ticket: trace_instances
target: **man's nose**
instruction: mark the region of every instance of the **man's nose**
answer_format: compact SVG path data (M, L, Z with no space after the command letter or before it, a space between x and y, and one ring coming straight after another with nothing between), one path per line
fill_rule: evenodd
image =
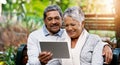
M52 23L56 23L56 20L54 19L52 19Z

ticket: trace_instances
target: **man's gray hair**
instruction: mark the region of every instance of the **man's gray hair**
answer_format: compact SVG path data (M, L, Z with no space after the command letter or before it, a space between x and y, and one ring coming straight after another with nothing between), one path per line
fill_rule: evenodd
M46 13L50 11L58 11L61 17L62 17L62 11L60 7L56 5L51 5L47 7L44 11L43 15L43 19L47 18L46 17Z
M63 17L66 18L64 17L69 16L76 20L80 22L83 22L85 19L84 13L82 12L81 8L77 7L69 7L71 8L67 8L64 13Z

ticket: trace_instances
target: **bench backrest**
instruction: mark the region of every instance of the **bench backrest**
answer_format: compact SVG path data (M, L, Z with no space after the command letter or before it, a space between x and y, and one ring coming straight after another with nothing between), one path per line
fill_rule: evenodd
M115 31L115 26L114 19L115 17L114 16L116 15L112 14L85 14L85 24L86 22L85 27L87 30L110 30Z

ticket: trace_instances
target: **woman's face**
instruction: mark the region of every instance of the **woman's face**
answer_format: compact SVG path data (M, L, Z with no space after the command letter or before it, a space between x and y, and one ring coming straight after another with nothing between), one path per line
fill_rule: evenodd
M71 17L68 16L64 18L65 27L66 31L70 38L74 39L79 37L83 29L84 25L84 24L79 22Z

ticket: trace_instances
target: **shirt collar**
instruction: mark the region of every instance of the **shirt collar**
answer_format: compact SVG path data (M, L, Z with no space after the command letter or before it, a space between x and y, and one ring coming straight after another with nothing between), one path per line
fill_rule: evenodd
M43 31L45 36L49 36L50 34L50 33L47 29L45 25L43 27ZM61 37L64 31L65 30L61 29L60 30L58 33L54 34L54 36L60 36Z

